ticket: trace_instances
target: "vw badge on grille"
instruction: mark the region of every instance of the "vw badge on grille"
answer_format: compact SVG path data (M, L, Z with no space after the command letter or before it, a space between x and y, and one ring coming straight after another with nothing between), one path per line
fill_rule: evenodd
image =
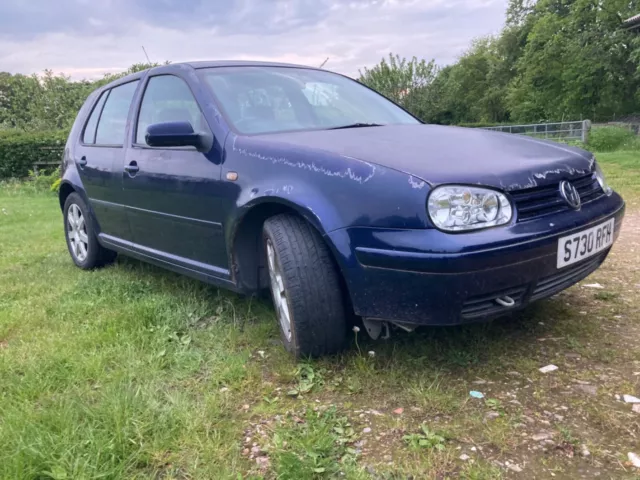
M580 209L581 205L581 199L579 193L575 187L569 182L565 180L560 183L560 193L562 197L567 203L570 207L576 210Z

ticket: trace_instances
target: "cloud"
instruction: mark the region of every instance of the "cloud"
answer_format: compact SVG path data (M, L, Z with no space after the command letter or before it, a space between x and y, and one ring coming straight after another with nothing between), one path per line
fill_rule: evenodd
M440 64L450 63L469 46L472 38L498 32L503 23L506 0L213 0L58 0L54 2L47 0L3 0L0 6L0 69L12 72L28 73L39 72L47 68L79 78L96 78L105 73L123 70L133 63L144 61L143 44L153 61L178 61L224 59L258 59L317 65L329 57L327 68L355 77L359 68L376 63L390 52L436 60Z

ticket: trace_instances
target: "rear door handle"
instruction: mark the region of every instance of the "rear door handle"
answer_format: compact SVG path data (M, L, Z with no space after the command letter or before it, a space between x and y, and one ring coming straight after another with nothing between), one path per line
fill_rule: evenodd
M87 161L86 156L82 156L78 161L77 159L77 164L81 167L83 167L87 165Z
M139 170L139 168L136 161L131 161L128 165L124 167L124 169L132 178Z

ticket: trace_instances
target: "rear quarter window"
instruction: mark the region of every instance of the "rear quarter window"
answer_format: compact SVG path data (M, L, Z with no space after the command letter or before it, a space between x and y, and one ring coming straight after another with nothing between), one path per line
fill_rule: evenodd
M105 100L108 95L108 91L104 91L96 103L86 124L84 129L82 138L82 142L86 144L94 144L96 135L96 129L100 115L102 111Z
M112 88L110 91L100 115L95 138L95 144L100 145L123 145L128 115L132 100L139 82L138 80Z

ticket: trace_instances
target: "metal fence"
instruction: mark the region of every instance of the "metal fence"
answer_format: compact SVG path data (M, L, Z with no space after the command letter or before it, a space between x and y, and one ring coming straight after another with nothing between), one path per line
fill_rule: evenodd
M480 127L489 130L525 135L554 140L561 140L565 141L572 140L578 140L587 143L588 137L588 133L591 127L591 123L588 119L581 121L577 121L520 125L510 125L487 127Z

